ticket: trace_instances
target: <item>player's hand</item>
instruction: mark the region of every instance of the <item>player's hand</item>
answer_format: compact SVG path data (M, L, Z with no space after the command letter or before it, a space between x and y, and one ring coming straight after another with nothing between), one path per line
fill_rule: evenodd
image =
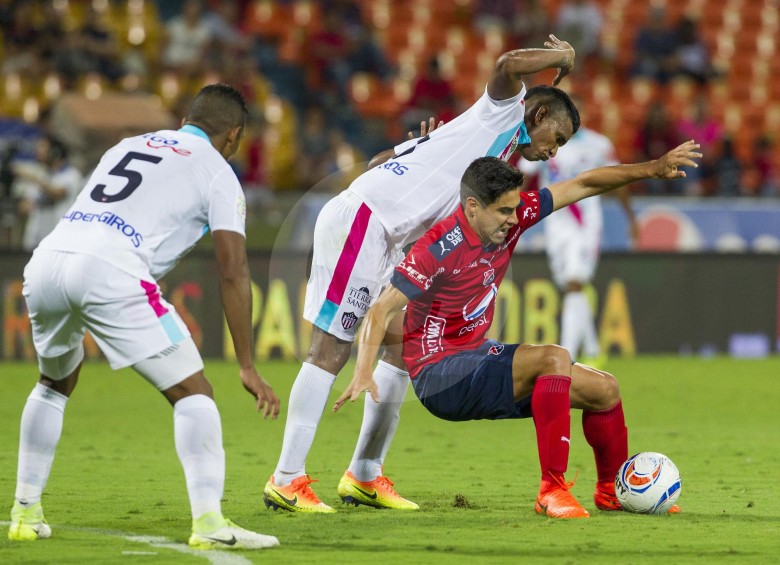
M253 367L248 369L241 369L240 374L241 380L244 387L256 400L256 404L258 412L264 412L264 418L270 417L275 420L278 415L280 407L280 401L269 384L262 378L258 374L255 368Z
M379 403L378 386L373 377L370 373L366 376L355 374L349 385L341 396L335 401L332 412L336 412L348 399L353 402L359 397L362 392L369 392L374 402Z
M443 125L445 123L439 120L438 125L435 120L435 117L431 116L426 124L425 120L420 122L420 130L419 137L425 137L429 133L434 130ZM407 135L408 139L414 139L418 137L415 132L409 131Z
M552 34L549 35L549 40L544 43L544 46L549 49L555 49L565 51L562 61L558 67L559 71L553 81L553 86L557 86L564 77L570 73L574 66L575 52L572 46L567 42L559 39Z
M670 151L654 162L655 174L655 178L669 179L682 178L686 177L686 173L678 168L683 166L698 167L698 163L693 160L702 158L702 153L695 151L701 147L693 140L689 140Z

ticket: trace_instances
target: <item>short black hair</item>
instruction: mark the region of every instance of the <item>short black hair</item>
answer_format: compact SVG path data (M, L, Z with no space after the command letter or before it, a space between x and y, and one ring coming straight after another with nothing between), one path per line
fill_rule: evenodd
M465 206L468 197L474 197L482 206L487 206L498 200L503 194L517 189L523 184L524 176L519 170L498 158L494 157L479 157L468 166L461 179L460 194L461 205Z
M185 122L194 124L201 128L209 135L218 135L236 127L244 127L248 114L246 102L243 96L237 89L230 85L222 83L216 83L205 86L201 89L191 102Z
M568 94L564 91L558 88L547 85L537 85L528 90L524 98L527 103L533 98L541 98L540 103L549 106L551 113L567 112L572 124L572 134L576 133L580 126L580 117L579 112Z

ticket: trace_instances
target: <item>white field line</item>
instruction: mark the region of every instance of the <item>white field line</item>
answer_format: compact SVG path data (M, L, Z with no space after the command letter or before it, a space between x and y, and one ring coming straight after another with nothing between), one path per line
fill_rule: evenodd
M167 549L206 559L214 565L251 565L251 561L240 555L217 550L198 550L191 548L186 544L174 542L167 538L159 536L142 536L117 531L91 528L86 528L67 526L59 526L58 529L86 532L104 536L119 538L129 541L146 544L154 548ZM147 555L153 552L140 552L122 551L126 555ZM1 526L11 526L9 521L0 521Z

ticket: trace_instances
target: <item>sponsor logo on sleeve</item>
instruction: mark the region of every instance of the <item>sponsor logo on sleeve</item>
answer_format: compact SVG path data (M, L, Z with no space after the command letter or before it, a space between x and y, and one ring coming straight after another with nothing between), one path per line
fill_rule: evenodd
M236 207L237 213L242 222L245 222L246 218L246 200L243 195L239 195L236 200Z
M407 277L418 285L427 290L430 288L432 280L428 277L418 271L410 264L405 259L399 264L399 268L405 272Z
M441 260L464 241L464 236L460 226L456 226L444 234L437 240L429 246L428 250L436 259Z

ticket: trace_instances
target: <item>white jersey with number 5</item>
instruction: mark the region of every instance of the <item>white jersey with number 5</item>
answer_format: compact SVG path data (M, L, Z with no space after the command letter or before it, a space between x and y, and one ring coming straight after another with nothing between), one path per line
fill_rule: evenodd
M84 254L94 256L140 278L159 278L172 269L180 258L188 252L208 230L226 230L245 234L245 202L242 189L231 167L200 130L185 125L188 131L165 130L125 139L106 152L76 200L48 237L41 242L39 248Z

